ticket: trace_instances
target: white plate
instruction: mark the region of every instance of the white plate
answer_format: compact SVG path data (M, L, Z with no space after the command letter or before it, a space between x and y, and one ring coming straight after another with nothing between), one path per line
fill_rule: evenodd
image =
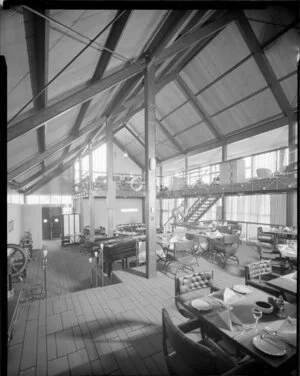
M285 348L279 349L281 348L277 347L281 345L277 344L274 343L274 345L261 338L260 336L257 336L253 338L253 345L258 349L268 355L275 356L284 356L287 352Z
M250 293L251 291L247 286L243 285L234 285L232 289L237 292L239 293L246 294Z
M212 308L210 304L206 301L203 299L199 298L191 301L191 305L196 309L202 311L206 311L211 309Z

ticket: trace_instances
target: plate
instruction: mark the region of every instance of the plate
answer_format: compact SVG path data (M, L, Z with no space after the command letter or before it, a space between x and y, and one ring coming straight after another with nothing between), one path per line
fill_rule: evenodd
M251 291L247 286L243 285L234 285L232 289L237 292L243 294L247 294L251 292Z
M206 301L203 299L199 298L191 301L191 305L196 309L202 311L206 311L211 309L212 308L210 304Z
M285 348L280 349L277 344L274 343L274 345L261 338L260 336L257 336L253 338L253 345L258 349L268 355L281 357L279 356L284 356L287 352Z

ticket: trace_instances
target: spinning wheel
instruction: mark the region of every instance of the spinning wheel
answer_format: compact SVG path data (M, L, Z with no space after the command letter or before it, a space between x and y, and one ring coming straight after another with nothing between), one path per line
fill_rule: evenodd
M25 270L27 268L28 260L28 256L25 250L16 244L7 244L7 252L8 262L10 263L11 267L12 277L17 277L21 275Z

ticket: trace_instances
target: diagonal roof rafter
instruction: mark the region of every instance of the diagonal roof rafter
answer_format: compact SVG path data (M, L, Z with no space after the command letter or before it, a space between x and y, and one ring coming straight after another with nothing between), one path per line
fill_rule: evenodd
M253 55L254 59L274 96L280 108L285 116L287 116L288 122L291 126L296 121L293 111L285 94L265 54L263 49L260 45L254 32L246 16L243 11L236 11L236 23L241 33L246 44Z
M46 85L48 81L48 65L49 43L49 22L35 14L23 8L23 15L25 30L26 42L29 65L29 69L32 91L34 98L33 104L36 111L41 110L47 106L47 90L45 90L38 96L36 96ZM38 148L40 153L44 152L46 147L45 134L45 129L46 125L44 124L36 130L37 136ZM40 10L45 16L50 12L47 10ZM44 167L44 163L41 161L42 167Z

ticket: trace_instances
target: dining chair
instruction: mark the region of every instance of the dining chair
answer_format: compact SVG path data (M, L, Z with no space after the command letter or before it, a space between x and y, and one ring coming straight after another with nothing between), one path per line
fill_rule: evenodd
M199 291L201 295L208 294L219 290L219 288L214 285L214 271L212 270L204 271L187 275L183 275L182 271L178 270L175 275L175 304L177 309L185 318L190 318L194 317L184 308L184 305L179 302L177 298L180 296L180 300L183 302L192 300L199 297Z
M245 265L245 284L253 286L270 294L276 296L280 296L280 291L266 284L266 281L276 278L280 276L280 274L274 273L272 267L270 260L265 260L257 262Z
M213 262L214 260L217 255L221 256L223 267L225 267L227 261L229 260L233 260L237 262L237 264L239 264L239 260L236 254L238 250L240 243L240 234L224 234L224 236L220 239L215 239L211 240L211 258Z
M175 325L171 319L167 310L163 307L162 311L163 341L163 352L169 375L221 375L225 376L234 375L250 375L255 368L257 363L251 359L243 364L238 364L223 350L212 340L208 338L196 342L187 336L188 332L195 329L198 324L198 320L190 320L182 324Z
M171 243L166 247L164 249L166 257L165 260L162 271L164 272L169 265L174 262L177 264L177 270L179 269L188 270L194 272L194 266L199 265L197 257L195 253L197 250L197 243L193 240L186 240L184 241L180 241Z

